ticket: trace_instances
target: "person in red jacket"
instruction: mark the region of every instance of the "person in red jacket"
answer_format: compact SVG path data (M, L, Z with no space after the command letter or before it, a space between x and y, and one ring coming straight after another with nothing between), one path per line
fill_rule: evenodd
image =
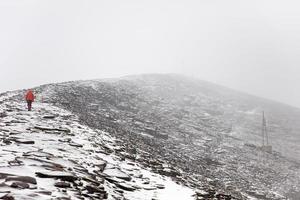
M34 102L35 97L31 89L29 89L26 94L25 96L26 102L27 100L28 111L31 111L32 106L32 102Z

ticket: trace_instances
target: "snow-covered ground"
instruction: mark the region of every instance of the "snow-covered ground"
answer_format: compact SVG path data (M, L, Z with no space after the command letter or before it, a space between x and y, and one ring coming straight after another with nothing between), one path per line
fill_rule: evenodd
M278 104L279 110L274 108L272 102L263 101L264 108L268 107L268 122L270 129L270 140L274 148L273 152L266 154L254 141L260 141L261 109L260 101L245 95L233 96L237 93L221 88L217 88L201 83L197 84L186 80L181 81L167 77L152 77L149 83L142 78L138 80L98 81L79 81L45 85L33 89L37 97L32 113L27 111L22 92L11 92L0 95L0 200L3 196L12 195L16 199L118 199L122 200L131 199L181 199L185 200L200 199L266 199L270 200L299 199L299 163L280 154L274 139L277 133L284 133L284 127L297 130L297 124L286 123L288 114L295 111ZM290 145L283 138L281 144L296 150L299 146L296 139ZM291 134L285 134L285 138L298 138ZM292 119L299 119L300 113Z
M114 151L120 151L120 146L116 145L115 138L105 132L91 129L81 123L78 117L67 111L45 103L35 102L31 112L26 111L26 102L7 100L18 93L11 93L0 96L0 199L68 199L106 199L154 200L192 200L195 193L192 189L183 186L176 183L169 178L156 174L134 162L116 155Z

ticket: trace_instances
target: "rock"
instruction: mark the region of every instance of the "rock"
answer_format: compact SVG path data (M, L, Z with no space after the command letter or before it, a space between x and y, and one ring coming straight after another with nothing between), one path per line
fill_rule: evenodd
M95 166L99 168L100 172L103 172L104 170L107 165L106 161L102 160L98 160L100 161L96 161L98 162L94 164Z
M66 182L57 182L53 185L60 188L67 188L71 187L70 183Z
M17 135L21 133L22 132L16 131L12 131L8 134L11 135Z
M196 196L199 197L206 199L209 199L214 197L215 193L215 191L213 190L208 191L208 192L203 190L199 190L197 191L196 192Z
M56 178L61 180L66 181L72 182L78 179L78 178L74 176L76 175L71 174L71 173L55 171L51 171L47 172L36 172L36 175L41 178Z
M67 133L71 133L71 130L67 128L56 128L57 131L59 131Z
M217 199L230 200L232 199L232 196L231 195L221 194L217 194L216 197Z
M105 176L105 180L106 180L111 183L117 183L121 181L115 177Z
M0 171L0 179L4 179L11 175L12 174L2 173Z
M69 145L75 147L83 147L83 145L77 143L71 142L70 141Z
M103 172L103 174L113 177L115 177L126 181L130 181L132 179L129 175L122 171L116 168L111 168L113 169L105 169Z
M0 195L0 199L4 199L2 198L9 194L9 192L1 192Z
M59 142L70 142L71 140L71 138L65 138L61 139L58 139Z
M12 142L9 138L7 139L3 139L2 142L7 145L11 144Z
M56 131L52 130L54 131L44 131L44 133L49 134L59 135L63 133L59 131L54 130Z
M45 119L53 119L57 116L53 115L46 115L42 117Z
M0 113L0 118L4 118L7 117L7 113L3 112Z
M120 189L116 189L116 192L123 194L124 192L124 191Z
M1 133L2 132L6 132L7 133L11 131L4 128L0 128Z
M34 128L39 130L46 131L57 131L62 132L69 133L72 131L70 129L66 128L54 128L48 127L38 126L34 126Z
M134 191L137 190L133 187L125 183L116 183L116 186L124 190L129 191Z
M20 182L13 182L11 185L11 187L16 188L22 189L26 189L30 187L28 183Z
M14 119L9 122L11 123L26 123L27 121L22 120L18 120Z
M53 154L41 151L41 150L37 151L33 151L27 152L22 155L27 156L29 156L41 158L46 157L44 158L53 157Z
M180 172L176 171L178 170L167 168L162 169L164 170L158 170L159 174L166 175L164 176L175 177L173 178L181 176Z
M50 195L48 196L52 195L52 192L51 191L43 190L41 191L37 191L36 193L44 195Z
M2 197L0 199L7 200L15 200L15 199L11 194L7 194Z
M159 189L165 189L165 186L161 184L158 184L155 186Z
M69 197L58 197L56 198L54 199L56 200L73 200Z
M31 140L21 139L22 138L18 139L13 140L18 143L25 144L34 144L35 142Z
M84 188L90 193L106 193L106 191L105 191L103 186L99 186L97 187L90 185L88 185Z
M8 181L17 181L27 183L33 184L37 184L37 182L35 178L28 176L11 176L9 177L8 177L5 179L6 183Z
M150 186L146 186L142 188L145 190L156 190L157 188L158 187Z
M87 182L91 183L98 186L99 185L104 183L104 179L100 177L97 177L97 180L94 179L86 176L81 178L83 179L83 180Z

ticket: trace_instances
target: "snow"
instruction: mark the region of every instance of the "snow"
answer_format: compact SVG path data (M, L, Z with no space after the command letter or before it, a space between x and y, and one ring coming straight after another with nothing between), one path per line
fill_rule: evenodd
M129 187L134 187L134 192L124 191L124 197L134 200L151 200L153 199L166 200L172 199L177 200L192 200L193 190L176 183L169 178L153 173L137 164L122 159L113 153L109 155L99 152L104 147L112 150L120 148L115 145L115 138L108 133L100 130L94 130L79 123L78 117L67 111L46 103L34 102L32 112L27 112L25 102L13 101L15 102L6 102L0 105L0 112L6 112L6 117L0 119L0 123L7 125L0 129L0 135L10 138L13 143L9 144L0 143L0 173L4 173L11 174L15 176L28 176L35 177L37 181L37 189L25 190L11 189L10 193L13 195L16 200L27 199L51 199L55 197L72 197L76 199L74 192L70 191L63 193L54 186L55 180L50 178L45 179L36 176L36 172L43 172L54 176L73 175L65 169L69 168L73 170L79 168L85 168L91 173L98 168L95 165L103 163L101 160L107 163L106 169L104 173L117 179L122 184ZM118 194L114 191L115 185L107 181L103 184L108 193L108 199L114 199ZM46 127L50 129L66 128L72 131L70 133L50 131L44 131L33 128L37 126ZM10 93L5 96L1 96L0 100L4 101L17 94L15 93ZM35 144L19 144L14 142L14 138L22 142L27 141L33 141ZM14 166L10 165L9 162L17 160L23 164ZM53 166L63 166L62 171L52 171ZM122 176L126 177L130 175L132 181L127 181L121 180ZM51 192L51 196L39 193L39 191L47 191ZM43 119L47 115L57 116L53 119ZM72 143L83 145L81 147L70 145ZM8 107L13 110L9 112L6 111ZM145 180L149 180L149 184L144 184ZM159 185L165 189L157 189ZM67 115L68 119L64 119Z
M177 184L169 178L163 177L159 175L153 173L146 170L141 170L143 177L148 178L154 182L155 185L160 184L165 186L165 189L155 190L143 190L133 193L126 193L125 195L128 199L145 200L159 199L160 200L194 200L193 196L195 193L193 190L187 187ZM151 187L153 185L150 185L150 189Z

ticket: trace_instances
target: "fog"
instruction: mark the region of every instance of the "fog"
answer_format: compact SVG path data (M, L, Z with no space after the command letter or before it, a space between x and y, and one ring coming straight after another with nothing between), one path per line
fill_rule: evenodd
M219 84L242 91L300 107L300 30L300 7L298 1L260 0L245 1L235 0L177 0L127 1L117 0L113 1L45 0L11 0L0 2L0 91L12 90L31 87L46 83L58 82L71 80L115 77L132 74L149 73L181 73Z

